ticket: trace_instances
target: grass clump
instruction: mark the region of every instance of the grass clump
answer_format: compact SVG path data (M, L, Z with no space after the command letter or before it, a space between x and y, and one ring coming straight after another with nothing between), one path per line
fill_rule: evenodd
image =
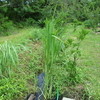
M0 44L0 76L4 76L2 75L7 76L11 76L12 70L16 69L17 68L18 60L17 49L14 45L10 43L9 45L7 41L2 44Z

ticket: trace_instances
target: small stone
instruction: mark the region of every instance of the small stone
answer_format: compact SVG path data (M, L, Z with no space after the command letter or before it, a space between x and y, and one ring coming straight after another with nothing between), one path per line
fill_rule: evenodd
M61 100L76 100L74 99L63 97L63 99Z
M29 100L33 100L35 98L34 94L31 94L29 98L27 99Z

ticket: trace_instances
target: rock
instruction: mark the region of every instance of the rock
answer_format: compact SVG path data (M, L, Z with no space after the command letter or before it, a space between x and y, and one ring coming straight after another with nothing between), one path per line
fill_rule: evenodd
M34 93L29 93L31 94L28 94L26 98L23 100L34 100L35 96Z
M61 100L76 100L74 99L63 97L63 99Z
M35 98L34 94L31 94L29 98L27 99L29 100L33 100Z

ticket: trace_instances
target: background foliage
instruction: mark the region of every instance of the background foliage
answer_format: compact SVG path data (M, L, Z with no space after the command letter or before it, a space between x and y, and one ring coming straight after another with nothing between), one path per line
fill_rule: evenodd
M27 0L27 3L26 0L17 0L19 1L11 0L3 0L5 1L0 1L0 28L1 32L0 34L4 33L4 32L9 30L12 27L10 26L14 27L21 28L25 26L36 24L40 25L42 28L44 25L44 20L47 18L51 18L53 16L54 18L58 17L59 14L61 14L61 17L59 16L62 20L64 23L69 22L79 23L78 21L82 21L81 22L85 21L85 23L86 27L90 27L95 28L97 26L99 18L100 18L100 1L98 0L64 0L56 0L58 1L52 0ZM76 19L77 21L75 21Z

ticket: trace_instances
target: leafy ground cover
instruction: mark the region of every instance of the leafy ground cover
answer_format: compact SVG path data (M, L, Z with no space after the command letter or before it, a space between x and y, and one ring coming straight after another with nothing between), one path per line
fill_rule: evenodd
M35 88L36 83L35 79L37 75L43 71L42 65L43 63L43 47L41 41L41 34L43 30L44 29L34 28L30 27L32 28L30 28L19 30L18 34L16 34L4 37L0 37L0 43L2 44L4 41L13 42L13 44L22 44L24 45L26 49L19 52L18 54L19 60L19 64L18 66L19 70L15 70L12 77L11 78L5 77L2 79L0 79L0 100L6 100L4 99L11 100L20 100L24 99L27 94L36 91L36 86ZM81 58L77 60L78 64L78 69L81 74L81 76L82 80L76 86L74 85L67 87L66 83L63 83L64 86L62 90L64 90L64 92L62 92L64 95L65 96L73 98L76 98L76 100L99 100L100 98L100 72L99 74L100 66L100 60L99 62L100 56L100 34L97 35L90 30L90 32L82 42L80 46L81 56ZM75 40L77 35L80 30L80 27L84 27L83 26L79 26L75 32L74 29L72 25L71 25L66 29L66 33L70 38L72 35ZM55 67L55 69L54 69L57 75L60 73L59 75L62 79L66 80L66 78L64 77L64 73L65 71L63 68L59 67L58 66L59 70L57 72ZM62 75L61 73L62 70Z

